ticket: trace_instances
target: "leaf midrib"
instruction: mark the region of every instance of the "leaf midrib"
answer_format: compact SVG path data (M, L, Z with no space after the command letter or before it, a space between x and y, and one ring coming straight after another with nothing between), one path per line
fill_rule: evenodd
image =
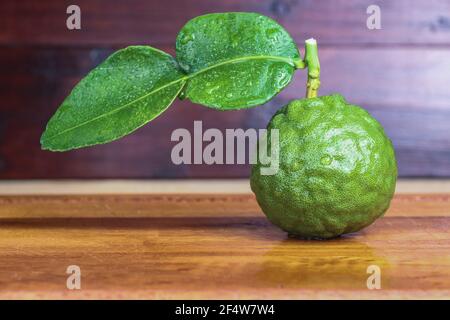
M46 139L47 141L53 139L66 133L93 122L105 117L107 117L126 108L135 103L146 98L151 95L157 92L173 85L179 82L186 81L200 74L215 68L228 64L239 62L249 61L254 60L267 60L284 62L293 66L295 66L294 61L290 58L275 56L257 55L259 56L247 56L235 58L218 63L207 67L201 70L195 72L191 74L187 74L156 89L149 92L138 98L134 100L129 102L122 106L81 123L75 126L66 129Z

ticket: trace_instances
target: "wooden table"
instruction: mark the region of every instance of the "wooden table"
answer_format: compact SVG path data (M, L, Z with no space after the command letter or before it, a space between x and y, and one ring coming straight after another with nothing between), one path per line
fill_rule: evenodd
M270 224L260 211L245 181L207 182L136 182L144 192L129 191L134 182L94 182L0 182L0 298L124 298L201 299L270 298L280 299L317 298L450 298L450 183L445 181L401 181L391 207L385 217L361 232L330 241L304 241L287 238L285 233ZM81 270L81 290L69 290L66 286L68 265L78 265ZM367 267L377 265L381 271L381 290L368 290L367 285ZM68 192L76 184L78 192Z

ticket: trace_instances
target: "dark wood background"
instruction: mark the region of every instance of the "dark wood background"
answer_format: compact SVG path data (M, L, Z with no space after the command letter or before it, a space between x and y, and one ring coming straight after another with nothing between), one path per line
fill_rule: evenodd
M298 71L291 86L265 106L243 111L219 112L179 100L164 114L132 135L110 144L64 153L40 151L39 138L48 119L76 83L115 49L134 44L148 44L173 54L176 35L185 22L198 15L211 12L240 11L259 12L277 19L288 31L301 47L304 40L312 36L318 39L322 69L322 94L341 92L350 102L363 106L384 125L395 146L401 176L450 177L450 0L421 0L370 1L356 0L325 1L277 0L154 1L144 0L111 1L76 0L82 11L82 30L69 32L66 27L66 8L74 1L28 0L2 0L0 4L0 178L118 178L247 177L249 166L173 165L170 159L171 148L170 135L175 128L193 128L193 120L203 120L204 127L237 128L264 127L275 110L291 99L304 96L305 71ZM366 25L366 9L371 3L381 6L382 30L367 30Z

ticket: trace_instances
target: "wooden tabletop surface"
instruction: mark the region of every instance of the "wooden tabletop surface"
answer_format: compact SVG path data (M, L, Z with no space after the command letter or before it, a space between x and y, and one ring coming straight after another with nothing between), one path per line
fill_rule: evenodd
M388 212L373 225L358 233L327 241L305 241L289 238L265 219L252 196L236 182L236 193L231 192L216 181L209 193L187 192L196 185L191 183L189 188L181 187L174 182L161 186L159 194L152 192L106 194L90 189L89 184L82 190L65 195L61 194L61 182L54 184L52 193L52 182L0 183L0 298L102 298L223 299L254 298L258 299L337 298L443 298L450 299L450 193L446 181L402 182ZM66 285L69 275L65 272L70 265L79 266L81 271L81 290L69 290ZM368 290L367 283L369 266L378 266L381 272L381 289ZM232 187L233 183L229 181L222 185ZM207 189L208 182L202 182L202 188ZM156 191L159 183L152 182ZM108 191L107 182L102 184Z

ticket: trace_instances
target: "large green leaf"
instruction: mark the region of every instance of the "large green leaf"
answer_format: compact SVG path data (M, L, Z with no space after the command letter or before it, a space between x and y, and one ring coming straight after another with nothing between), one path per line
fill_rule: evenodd
M185 96L194 102L218 109L236 109L249 107L264 103L282 90L290 81L295 70L295 65L300 59L297 47L288 33L272 19L255 13L220 13L201 16L189 21L180 32L177 38L176 46L177 60L179 64L189 76L185 91Z
M179 69L177 64L171 56L159 50L146 46L132 46L127 48L117 51L91 72L76 86L50 120L44 133L41 138L42 148L54 151L63 151L112 141L132 132L161 114L172 102L182 89L187 76Z

